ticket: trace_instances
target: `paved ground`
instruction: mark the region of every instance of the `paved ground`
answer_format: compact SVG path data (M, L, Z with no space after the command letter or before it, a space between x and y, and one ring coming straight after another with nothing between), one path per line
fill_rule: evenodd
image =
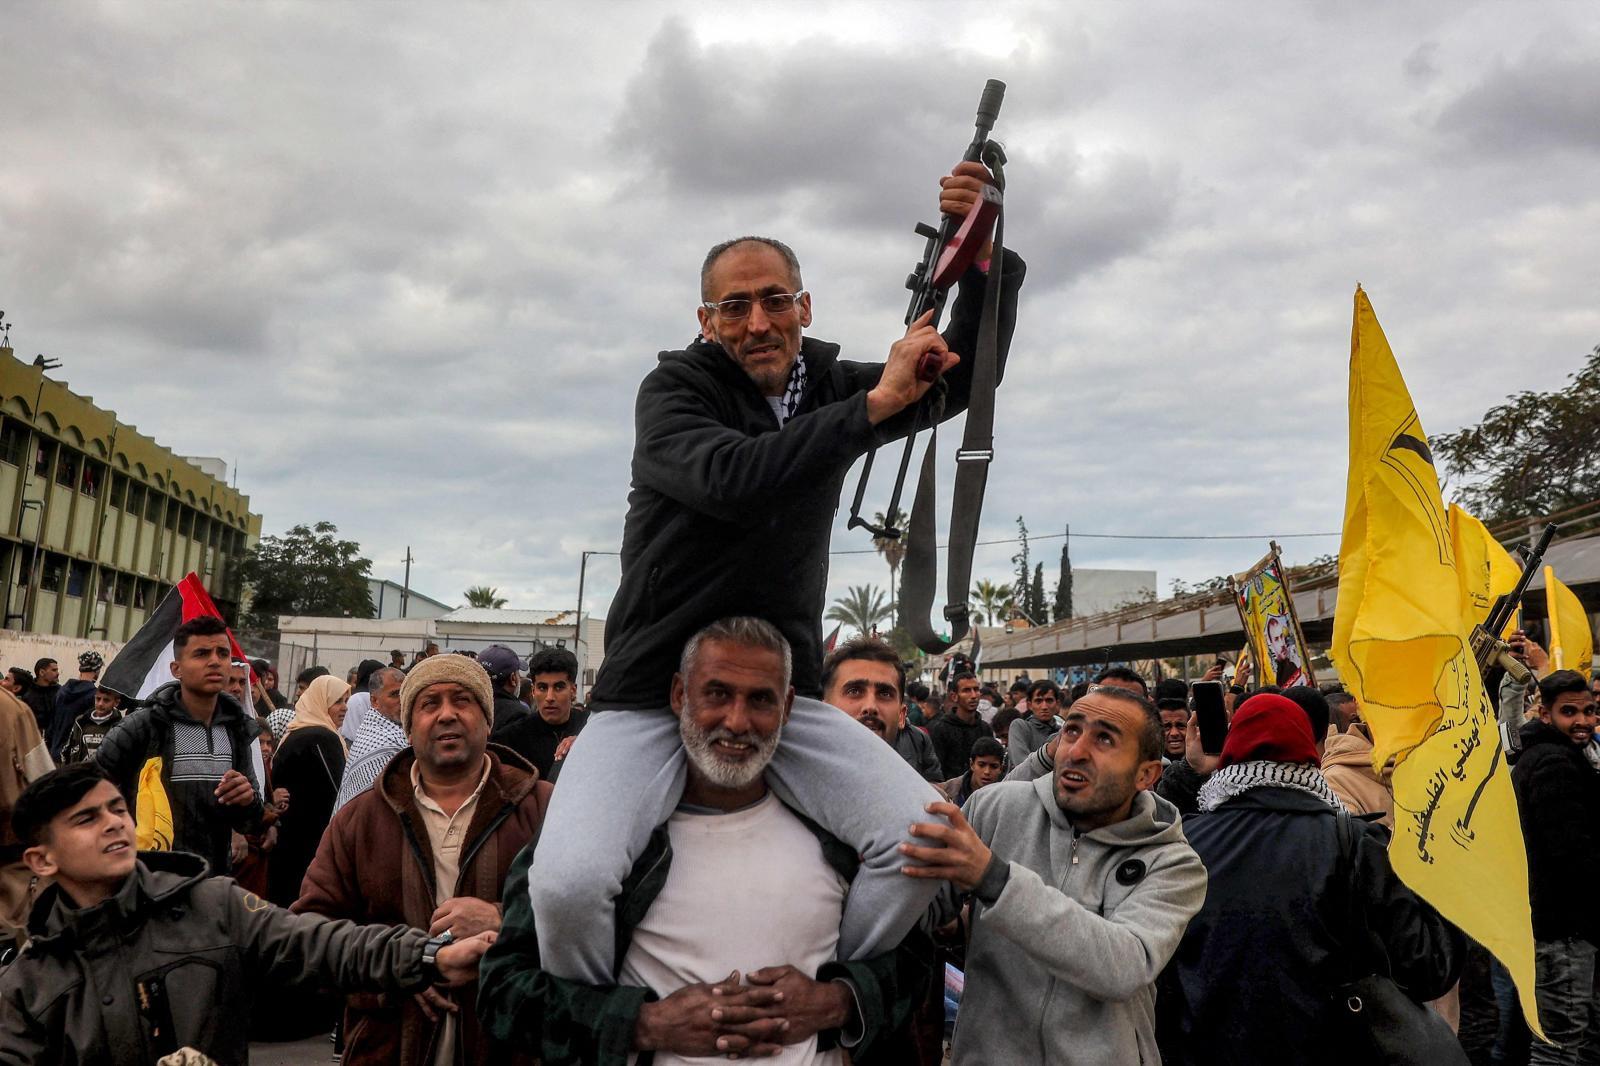
M332 1045L326 1033L306 1040L289 1043L252 1043L250 1051L251 1066L323 1066L332 1062Z

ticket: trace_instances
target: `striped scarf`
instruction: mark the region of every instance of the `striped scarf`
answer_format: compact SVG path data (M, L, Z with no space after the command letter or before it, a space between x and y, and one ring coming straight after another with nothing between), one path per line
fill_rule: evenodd
M797 354L789 379L782 397L779 419L780 426L795 414L807 384L807 373L803 356Z
M1344 805L1328 785L1319 768L1309 764L1297 764L1269 761L1248 761L1230 765L1215 771L1200 789L1198 800L1200 811L1212 811L1222 804L1255 788L1280 788L1296 790L1315 796L1335 811L1345 810Z

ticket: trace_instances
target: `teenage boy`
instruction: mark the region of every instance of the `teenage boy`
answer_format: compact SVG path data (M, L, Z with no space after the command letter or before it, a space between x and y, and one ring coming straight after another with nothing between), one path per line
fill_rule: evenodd
M438 983L455 986L475 980L478 961L495 938L488 933L451 942L405 926L364 926L281 910L223 878L210 878L205 860L182 852L136 853L134 823L126 799L93 763L77 763L50 773L25 789L14 811L14 824L26 846L23 859L37 877L54 879L32 909L29 943L0 977L0 1064L85 1063L136 1066L189 1047L223 1064L248 1061L248 1019L257 992L323 986L407 995Z

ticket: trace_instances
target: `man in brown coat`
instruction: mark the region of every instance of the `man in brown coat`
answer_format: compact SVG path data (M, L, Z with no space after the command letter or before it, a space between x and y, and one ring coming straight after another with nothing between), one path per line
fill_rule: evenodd
M464 655L431 656L412 669L401 690L401 723L412 745L392 758L375 786L342 807L329 826L292 909L369 923L404 923L460 938L500 928L500 897L507 872L518 852L536 837L551 789L530 765L512 751L487 744L495 706L491 681L481 666ZM346 1066L520 1063L534 1060L491 1045L476 1021L474 988L459 990L449 997L432 987L413 997L361 994L347 997L344 1027Z

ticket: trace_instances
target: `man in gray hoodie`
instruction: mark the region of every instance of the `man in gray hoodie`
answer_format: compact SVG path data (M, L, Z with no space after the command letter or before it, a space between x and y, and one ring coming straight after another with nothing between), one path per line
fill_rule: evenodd
M1155 980L1173 954L1206 895L1206 871L1184 838L1177 809L1150 790L1161 773L1159 717L1152 702L1133 692L1103 686L1075 702L1066 715L1052 773L1032 781L1004 781L972 795L964 814L950 804L932 803L928 812L948 818L951 825L918 823L911 832L936 846L902 845L903 854L926 865L904 867L907 876L943 878L950 883L940 900L940 921L948 921L969 896L972 912L966 984L954 1037L953 1066L983 1062L1048 1062L1056 1066L1128 1066L1159 1061L1155 1038Z

